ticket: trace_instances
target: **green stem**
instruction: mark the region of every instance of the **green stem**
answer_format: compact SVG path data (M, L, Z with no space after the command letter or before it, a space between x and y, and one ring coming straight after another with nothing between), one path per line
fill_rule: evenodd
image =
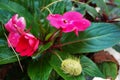
M48 40L48 41L52 41L58 34L60 31L58 30L54 32Z
M49 13L52 14L51 10L49 8L45 7L43 7L47 10L48 10Z
M10 42L7 37L6 33L4 33L4 34L7 39L7 40L10 44L10 46L15 54L18 60L18 62L23 73L24 71L22 66L18 55L12 46Z
M56 1L55 1L49 4L41 9L41 13L44 9L46 9L51 13L52 13L48 7L58 2L64 1L62 0L58 0Z
M4 34L8 42L9 42L10 46L15 54L17 58L20 67L23 73L24 71L22 66L18 55L14 49L11 44L10 41L8 40L6 33L4 32ZM3 27L3 26L2 26ZM4 28L3 29L4 29Z
M59 54L57 52L53 51L53 53L60 59L61 63L63 60Z

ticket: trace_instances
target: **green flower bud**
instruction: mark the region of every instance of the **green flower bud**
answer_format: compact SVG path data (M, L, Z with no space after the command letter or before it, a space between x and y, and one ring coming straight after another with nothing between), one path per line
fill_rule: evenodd
M61 65L61 69L67 74L69 74L73 76L77 76L81 74L82 70L82 68L79 60L77 59L73 59L70 58L63 60Z

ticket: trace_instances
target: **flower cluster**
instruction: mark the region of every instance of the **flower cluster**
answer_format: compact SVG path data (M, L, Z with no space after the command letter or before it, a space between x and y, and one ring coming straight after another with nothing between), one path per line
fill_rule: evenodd
M83 31L87 29L90 25L91 24L90 21L82 17L84 16L78 12L72 11L70 11L63 14L64 15L56 14L50 14L47 18L50 22L51 25L58 29L62 29L62 31L66 33L74 31L77 36L78 36L78 31Z
M8 42L8 46L14 48L16 52L20 53L20 56L32 56L37 49L38 49L39 45L39 44L43 43L47 43L46 42L42 42L39 40L34 36L30 33L25 31L26 26L26 22L24 18L25 17L22 17L18 18L18 14L15 14L5 25L5 29L9 32L7 40ZM90 21L84 18L83 19L83 15L79 13L74 11L69 11L71 12L67 12L62 15L58 14L49 14L47 18L50 22L50 24L56 28L61 30L60 33L62 32L66 33L71 32L75 32L75 33L78 37L79 33L77 32L82 31L83 31L87 29L90 25L91 24ZM72 76L76 76L80 75L82 71L82 67L80 63L79 59L75 58L76 59L69 58L64 60L63 60L61 64L61 68L64 72L64 73L68 74ZM50 35L50 40L52 36L52 40L53 39L58 39L54 37L57 35L54 35L56 33L52 33L54 34L51 36ZM43 39L42 41L44 41Z
M14 47L17 53L18 51L20 54L20 56L32 56L32 55L37 49L39 44L39 40L36 38L31 34L24 31L26 26L26 23L24 17L22 17L18 18L18 14L17 14L13 16L5 25L6 30L9 32L8 39L8 43L9 47Z
M15 14L5 25L6 30L9 32L8 39L8 43L9 47L11 47L15 48L16 52L19 52L21 56L32 56L32 55L37 49L39 45L40 41L35 37L32 34L25 32L26 23L24 17L22 17L18 18L18 14ZM47 18L50 22L50 24L56 28L61 30L66 33L74 31L77 36L79 31L83 31L87 29L90 25L91 24L90 21L82 17L84 16L78 12L72 11L70 11L63 14L64 15L56 14L49 14Z

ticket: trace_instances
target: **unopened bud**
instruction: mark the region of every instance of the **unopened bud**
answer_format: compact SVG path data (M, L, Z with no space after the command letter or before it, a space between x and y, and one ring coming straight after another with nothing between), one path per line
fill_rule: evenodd
M81 74L82 70L82 68L79 60L77 59L73 59L70 58L63 60L61 65L61 69L67 74L69 74L73 76L77 76Z

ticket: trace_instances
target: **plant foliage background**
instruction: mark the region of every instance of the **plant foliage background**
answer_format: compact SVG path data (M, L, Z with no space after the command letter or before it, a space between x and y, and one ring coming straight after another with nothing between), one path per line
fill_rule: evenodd
M96 76L99 77L106 78L110 77L114 80L117 75L117 64L111 61L107 61L100 59L104 62L98 63L97 63L91 59L96 52L106 49L105 48L111 47L119 43L120 41L120 22L119 24L120 18L120 1L118 0L0 0L0 78L6 80L92 80L92 78ZM18 14L26 19L27 27L27 29L30 29L30 32L43 41L47 41L51 35L52 34L56 31L56 29L50 26L49 22L46 19L49 13L49 9L53 14L64 14L65 12L73 10L81 13L85 16L84 17L90 20L92 24L91 25L87 30L83 32L79 32L79 36L78 37L73 33L63 33L63 34L60 40L62 46L59 46L63 49L57 48L51 49L51 45L52 46L58 42L56 41L52 41L46 42L40 46L38 50L40 52L36 52L32 57L20 57L17 53L17 56L12 49L8 47L7 42L5 35L8 32L4 29L4 25L14 14ZM82 66L82 73L78 76L71 76L63 72L61 68L61 62L59 58L53 53L50 50L57 53L63 60L69 57L69 56L73 56L78 57ZM100 8L99 13L95 8ZM22 71L20 67L22 67L24 71ZM119 46L117 46L117 49L119 49Z

